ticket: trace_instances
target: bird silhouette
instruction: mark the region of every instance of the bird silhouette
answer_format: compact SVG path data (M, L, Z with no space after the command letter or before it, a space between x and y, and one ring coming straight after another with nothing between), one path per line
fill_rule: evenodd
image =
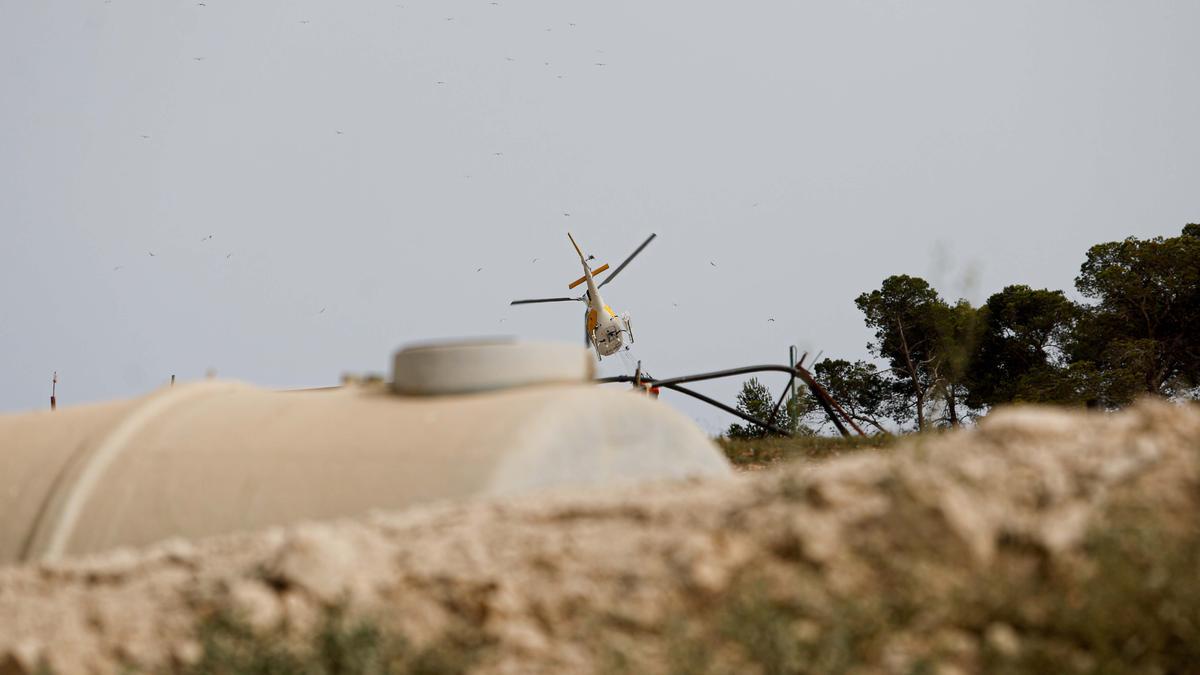
M318 314L322 314L325 313L326 309L326 308L323 307L318 313Z
M149 256L152 257L156 257L154 253L148 251Z
M483 268L481 267L476 269L477 274L478 272L482 271Z
M232 255L232 253L228 253L225 257L226 259L230 259Z
M536 263L538 259L538 258L535 257L531 262L534 263Z
M206 57L202 56L197 56L199 57L193 57L193 60L198 62L201 61L205 60Z
M715 263L711 261L710 260L710 265L713 267L717 267Z
M768 318L767 322L775 322L775 319L773 318Z
M117 266L113 268L114 273L115 272L118 271L122 269L122 266Z

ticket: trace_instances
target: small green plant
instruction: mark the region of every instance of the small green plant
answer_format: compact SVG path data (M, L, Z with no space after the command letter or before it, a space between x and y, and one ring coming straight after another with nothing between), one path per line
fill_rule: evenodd
M226 612L215 613L200 625L199 637L203 650L200 660L183 670L183 675L453 675L467 672L476 661L486 644L480 636L464 631L448 633L438 640L419 648L401 636L390 634L369 620L351 618L341 607L327 611L318 629L306 641L291 639L282 631L256 632L236 616Z

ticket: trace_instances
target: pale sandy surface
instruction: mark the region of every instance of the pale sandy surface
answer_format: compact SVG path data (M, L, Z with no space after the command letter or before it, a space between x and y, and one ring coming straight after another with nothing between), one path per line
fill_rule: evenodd
M263 631L284 622L298 635L314 623L321 607L341 601L417 641L434 639L450 626L469 626L492 644L474 670L481 673L595 672L617 651L631 672L661 671L671 647L667 628L703 615L752 577L766 594L817 608L844 598L879 598L903 586L920 592L910 630L891 637L870 669L905 673L923 651L954 644L964 672L977 668L975 637L946 624L938 603L1013 551L1066 565L1079 555L1084 536L1115 503L1136 503L1152 520L1195 519L1199 512L1200 409L1147 402L1117 415L1088 415L1030 408L1001 411L978 428L907 445L707 482L682 482L616 490L445 505L191 543L175 540L145 551L125 551L46 566L0 569L0 671L18 673L43 657L61 674L119 672L122 664L159 671L195 658L194 621L215 608L234 607ZM796 629L821 635L820 623ZM1004 626L988 633L1010 640Z

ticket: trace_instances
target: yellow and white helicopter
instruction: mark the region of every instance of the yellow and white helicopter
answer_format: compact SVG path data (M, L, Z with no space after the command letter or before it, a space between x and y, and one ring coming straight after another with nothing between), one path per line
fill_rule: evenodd
M587 289L584 295L577 297L566 297L514 300L510 304L515 305L573 301L583 302L589 305L585 315L585 342L595 348L598 359L614 354L624 346L626 335L630 344L634 342L629 313L618 315L601 299L599 288L613 281L628 264L657 236L653 233L605 279L598 284L594 280L610 268L607 263L593 271L587 262L595 257L585 255L569 232L571 242L579 256L585 275L568 285L570 290L586 283Z

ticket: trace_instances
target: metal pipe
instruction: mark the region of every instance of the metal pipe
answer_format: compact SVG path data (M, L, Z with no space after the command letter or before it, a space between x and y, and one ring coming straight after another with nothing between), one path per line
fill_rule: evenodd
M707 403L724 411L752 423L773 433L785 436L791 436L791 433L778 427L773 424L759 420L753 417L717 401L707 396L693 390L685 388L679 385L663 385L667 388L692 397Z
M647 377L641 379L646 382L651 382L657 386L670 388L674 385L766 371L788 373L797 376L805 382L815 394L818 402L822 407L830 420L842 435L847 437L851 435L839 417L839 413L851 427L861 436L867 436L863 431L806 369L798 366L794 368L779 365L765 364L727 369L697 374L657 380ZM596 379L600 383L625 382L633 381L629 376L622 375Z

